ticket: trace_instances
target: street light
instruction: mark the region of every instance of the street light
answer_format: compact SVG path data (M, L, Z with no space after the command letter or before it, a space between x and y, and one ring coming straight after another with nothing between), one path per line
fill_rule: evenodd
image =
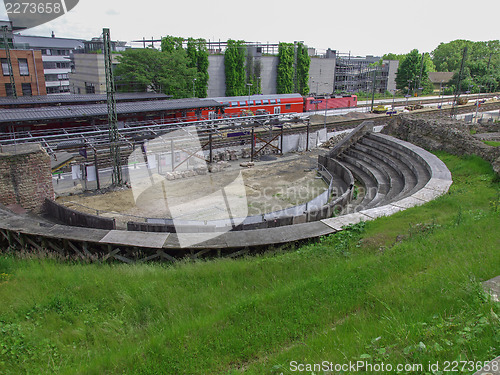
M195 81L198 79L194 78L193 81L193 98L197 97L195 95Z
M247 101L249 112L250 110L250 87L254 85L252 83L248 83L246 84L248 87L248 103Z
M478 85L479 90L478 91L478 95L476 103L476 112L475 116L476 120L476 123L478 123L478 111L479 103L480 99L481 87L482 86Z
M441 80L440 85L440 104L439 109L442 110L443 100L443 95L442 91L443 87L442 85L444 81L445 80Z

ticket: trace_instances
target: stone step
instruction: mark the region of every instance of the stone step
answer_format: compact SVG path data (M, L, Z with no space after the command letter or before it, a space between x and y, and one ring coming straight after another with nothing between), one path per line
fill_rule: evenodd
M424 187L430 179L430 175L427 163L418 155L417 155L410 150L382 137L372 133L371 133L364 137L361 143L368 145L381 151L388 155L390 155L404 163L407 167L411 169L416 179L416 182L413 188L405 192L403 198L413 194Z
M385 197L376 203L379 205L387 204L391 202L395 196L397 196L404 186L404 180L399 175L395 169L390 166L383 160L381 160L371 155L352 147L347 152L352 156L356 158L360 161L366 163L367 167L371 168L373 174L376 176L378 171L379 190Z
M381 169L385 171L389 177L390 185L390 189L386 195L386 198L389 202L399 195L405 188L406 181L404 176L398 168L388 158L388 157L366 146L360 144L356 144L353 148L356 152L362 153L366 158L370 158L373 164L377 166Z
M360 168L355 165L351 163L347 160L349 158L343 158L342 162L351 172L355 178L359 183L363 185L364 191L364 196L362 200L359 205L360 206L360 210L367 206L375 197L378 186L376 181L373 175L367 173Z
M431 166L427 162L426 160L403 144L394 142L390 139L386 138L386 136L380 134L370 133L365 138L376 142L379 144L387 146L391 150L405 156L410 159L415 167L418 167L417 171L417 175L421 178L426 177L430 178L430 170Z
M365 144L356 144L355 149L366 153L373 156L383 164L388 164L393 171L393 176L395 179L393 183L397 185L401 189L393 189L394 193L390 198L393 200L398 200L407 196L408 192L412 190L417 183L417 178L413 171L404 163L400 160L387 153L385 153Z
M389 178L381 171L365 161L359 159L357 155L353 154L351 150L349 150L342 155L343 159L354 165L369 175L373 176L377 187L373 199L369 202L365 208L369 208L376 207L379 203L384 201L386 195L390 188Z

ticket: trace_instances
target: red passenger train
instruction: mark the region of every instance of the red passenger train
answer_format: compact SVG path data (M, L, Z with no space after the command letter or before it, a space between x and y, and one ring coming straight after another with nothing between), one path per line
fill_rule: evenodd
M273 95L256 95L232 97L217 97L212 99L224 105L224 113L229 116L251 114L267 113L271 114L308 112L329 109L357 107L357 95L341 96L334 96L304 97L299 94L275 94Z
M150 98L131 94L131 98L117 96L117 107L119 126L141 122L181 122L265 114L298 113L338 108L357 107L357 99L356 95L337 97L304 97L299 94L282 94L208 98L174 99L167 100L162 96ZM0 132L7 136L14 133L48 131L59 128L83 128L107 124L107 105L103 103L105 98L93 95L73 97L67 95L63 100L57 97L23 97L18 100L10 98L0 99Z

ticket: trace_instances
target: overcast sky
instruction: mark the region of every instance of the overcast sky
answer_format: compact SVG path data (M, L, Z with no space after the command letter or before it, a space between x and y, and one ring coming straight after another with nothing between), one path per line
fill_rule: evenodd
M500 39L500 0L486 0L465 2L454 0L427 0L349 1L327 0L286 1L282 0L202 0L168 1L80 0L79 4L65 15L49 23L23 32L27 35L49 36L53 30L57 36L88 39L100 35L104 27L110 28L112 40L128 41L168 35L226 41L230 39L276 43L280 41L286 42L303 41L309 46L324 52L327 48L354 55L382 55L386 53L406 53L415 48L422 52L430 52L441 43L459 39L478 41ZM4 4L0 1L0 19L7 20Z

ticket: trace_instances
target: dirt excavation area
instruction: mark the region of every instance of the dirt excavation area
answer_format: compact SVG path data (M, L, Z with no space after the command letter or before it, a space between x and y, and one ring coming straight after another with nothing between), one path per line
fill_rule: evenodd
M226 218L228 209L233 217L243 217L273 212L307 202L324 192L328 188L325 182L319 177L317 169L317 158L320 153L325 153L326 149L316 149L312 151L290 154L283 156L269 155L262 159L275 159L264 161L256 161L252 167L240 167L241 161L231 161L222 171L179 179L169 180L165 176L150 170L145 166L129 169L129 182L126 187L100 192L88 192L77 195L58 197L57 201L75 210L105 217L114 217L119 228L125 227L128 221L143 221L147 218L173 218L187 220L216 220Z

